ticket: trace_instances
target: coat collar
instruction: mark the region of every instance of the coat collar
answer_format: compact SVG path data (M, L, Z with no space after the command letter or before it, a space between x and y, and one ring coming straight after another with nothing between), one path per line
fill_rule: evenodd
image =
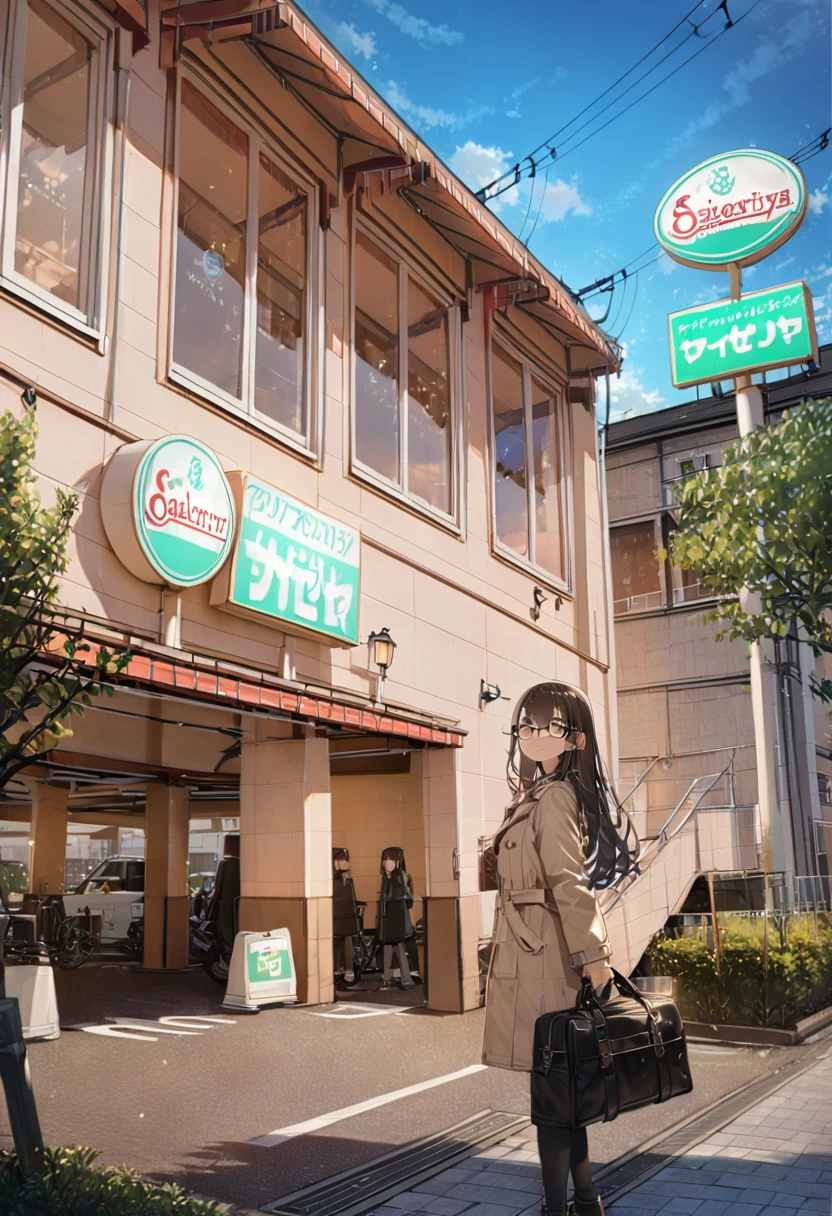
M502 838L509 827L516 825L531 814L539 799L550 786L557 782L562 782L564 778L555 774L551 774L540 778L529 787L518 791L514 796L508 807L504 821L494 838L494 848L495 854L499 852L499 845Z

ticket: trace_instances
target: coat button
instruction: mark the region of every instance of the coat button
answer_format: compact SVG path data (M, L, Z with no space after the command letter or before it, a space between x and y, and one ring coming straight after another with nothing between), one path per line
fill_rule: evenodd
M505 846L508 850L509 849L516 847L516 842L514 841L507 841L505 842Z

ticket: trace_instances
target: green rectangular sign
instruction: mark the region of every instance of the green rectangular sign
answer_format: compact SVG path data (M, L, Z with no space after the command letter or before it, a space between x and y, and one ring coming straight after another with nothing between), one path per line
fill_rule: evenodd
M226 605L262 614L301 630L326 635L343 644L358 644L358 630L360 533L303 504L249 473L243 480L236 547Z
M671 314L668 318L672 379L674 386L681 388L799 363L818 357L811 295L803 281L744 295L739 300L724 300Z
M276 980L292 980L292 970L289 954L281 937L272 942L267 940L259 940L253 943L247 943L247 969L249 984L253 985L272 982Z

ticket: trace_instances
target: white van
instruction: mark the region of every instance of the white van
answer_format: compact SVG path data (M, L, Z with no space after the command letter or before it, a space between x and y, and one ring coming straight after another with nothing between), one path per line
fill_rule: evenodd
M144 893L145 871L145 861L139 858L123 856L113 856L99 863L85 879L71 893L62 896L67 916L83 913L88 907L91 913L100 913L102 917L102 942L112 942L124 939L135 912L134 906L142 901Z

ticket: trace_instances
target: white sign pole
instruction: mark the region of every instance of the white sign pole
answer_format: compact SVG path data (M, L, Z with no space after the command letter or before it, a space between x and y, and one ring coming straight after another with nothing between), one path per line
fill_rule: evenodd
M755 746L761 840L764 867L767 872L794 872L795 861L791 833L786 831L777 786L776 758L777 736L777 674L773 659L773 642L753 642L750 647L750 684ZM734 379L738 429L741 438L765 425L764 408L761 389L752 383L751 374L744 374ZM740 590L740 600L745 613L758 613L761 609L761 596L745 587ZM740 300L742 292L742 274L740 265L730 264L729 269L732 300Z

